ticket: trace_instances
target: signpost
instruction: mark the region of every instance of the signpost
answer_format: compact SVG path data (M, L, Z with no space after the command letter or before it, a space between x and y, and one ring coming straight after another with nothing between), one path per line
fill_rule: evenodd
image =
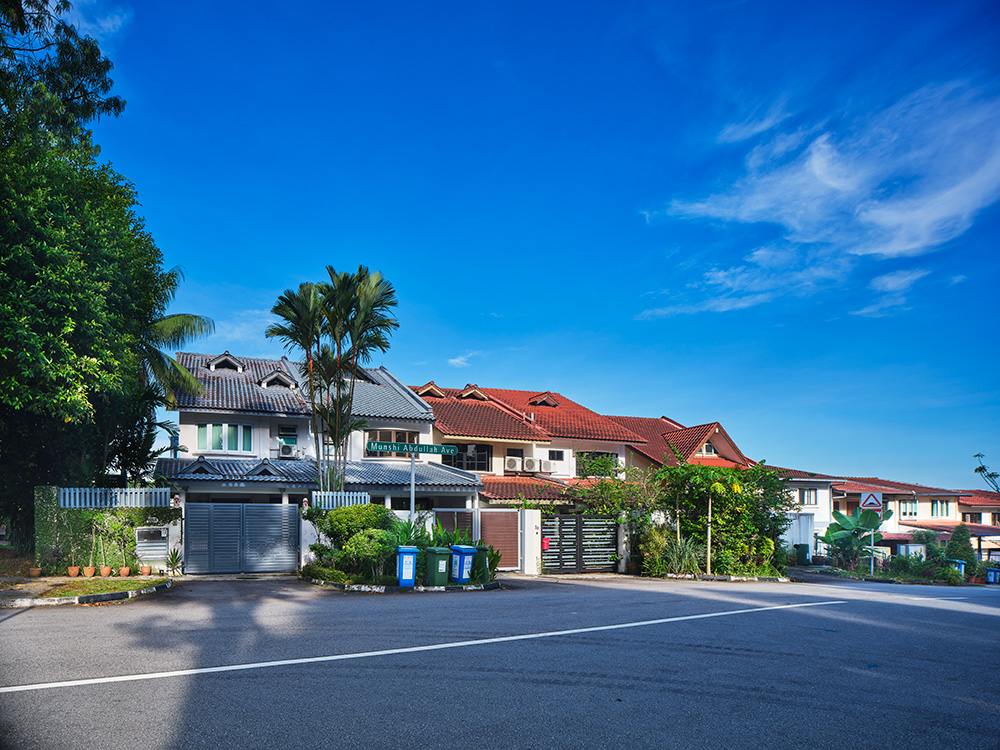
M458 451L456 446L426 444L371 441L366 442L366 447L369 452L379 452L410 453L410 505L409 522L414 524L415 518L415 458L418 453L440 455L457 455Z
M880 520L882 519L883 507L882 493L872 492L866 492L862 494L860 506L862 510L871 510L876 511ZM874 558L875 554L874 539L875 529L873 528L871 532L871 574L874 575Z

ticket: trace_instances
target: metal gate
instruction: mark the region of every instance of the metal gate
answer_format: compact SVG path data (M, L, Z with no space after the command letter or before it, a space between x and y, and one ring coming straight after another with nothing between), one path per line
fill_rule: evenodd
M184 572L193 574L206 573L254 573L291 571L297 567L299 556L299 513L296 505L203 503L188 503L185 508L184 537Z
M493 547L501 556L498 568L502 570L515 570L521 568L520 547L521 539L519 519L520 515L517 510L495 509L480 509L480 535L483 543Z
M611 517L563 514L543 516L542 525L542 573L553 573L614 572L617 568L617 547L618 525Z

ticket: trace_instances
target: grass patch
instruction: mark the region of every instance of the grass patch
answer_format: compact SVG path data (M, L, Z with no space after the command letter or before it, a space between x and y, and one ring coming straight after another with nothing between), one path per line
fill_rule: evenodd
M33 558L31 555L23 554L10 547L4 546L0 546L0 576L7 577L29 577L29 569L33 564Z
M78 579L59 585L40 595L40 598L70 597L86 595L135 590L155 586L166 582L167 578L145 579L105 579Z

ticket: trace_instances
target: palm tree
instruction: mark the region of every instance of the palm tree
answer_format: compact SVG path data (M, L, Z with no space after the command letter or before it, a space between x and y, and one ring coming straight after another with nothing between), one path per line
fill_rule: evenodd
M317 285L310 283L301 283L297 292L287 288L270 311L284 322L270 325L265 332L266 337L284 340L286 352L299 349L306 355L301 374L306 378L311 410L311 423L315 444L320 488L323 489L320 444L320 432L317 421L317 388L318 382L315 364L321 343L323 308Z
M176 400L175 389L197 394L201 390L201 386L193 375L172 357L164 353L163 349L176 351L194 339L214 333L215 323L209 318L193 314L179 313L159 317L150 323L139 337L136 354L141 364L140 380L145 383L154 382L162 389L168 405L173 405ZM164 309L174 299L178 283L183 277L183 269L175 267L164 273Z

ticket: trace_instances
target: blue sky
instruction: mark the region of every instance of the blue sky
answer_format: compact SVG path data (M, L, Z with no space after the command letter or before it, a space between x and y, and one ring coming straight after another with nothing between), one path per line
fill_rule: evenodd
M124 115L94 128L105 158L136 184L148 226L170 264L187 272L174 309L213 316L218 332L189 349L278 356L282 348L262 338L272 303L284 289L362 264L381 270L398 289L400 327L382 363L407 382L556 390L602 413L670 417L688 425L719 420L747 455L776 464L836 474L869 475L946 487L976 487L974 452L1000 465L1000 358L997 345L1000 214L1000 25L995 2L784 3L502 2L296 3L293 12L273 3L123 3L78 2L75 15L115 61L116 90L129 101Z

